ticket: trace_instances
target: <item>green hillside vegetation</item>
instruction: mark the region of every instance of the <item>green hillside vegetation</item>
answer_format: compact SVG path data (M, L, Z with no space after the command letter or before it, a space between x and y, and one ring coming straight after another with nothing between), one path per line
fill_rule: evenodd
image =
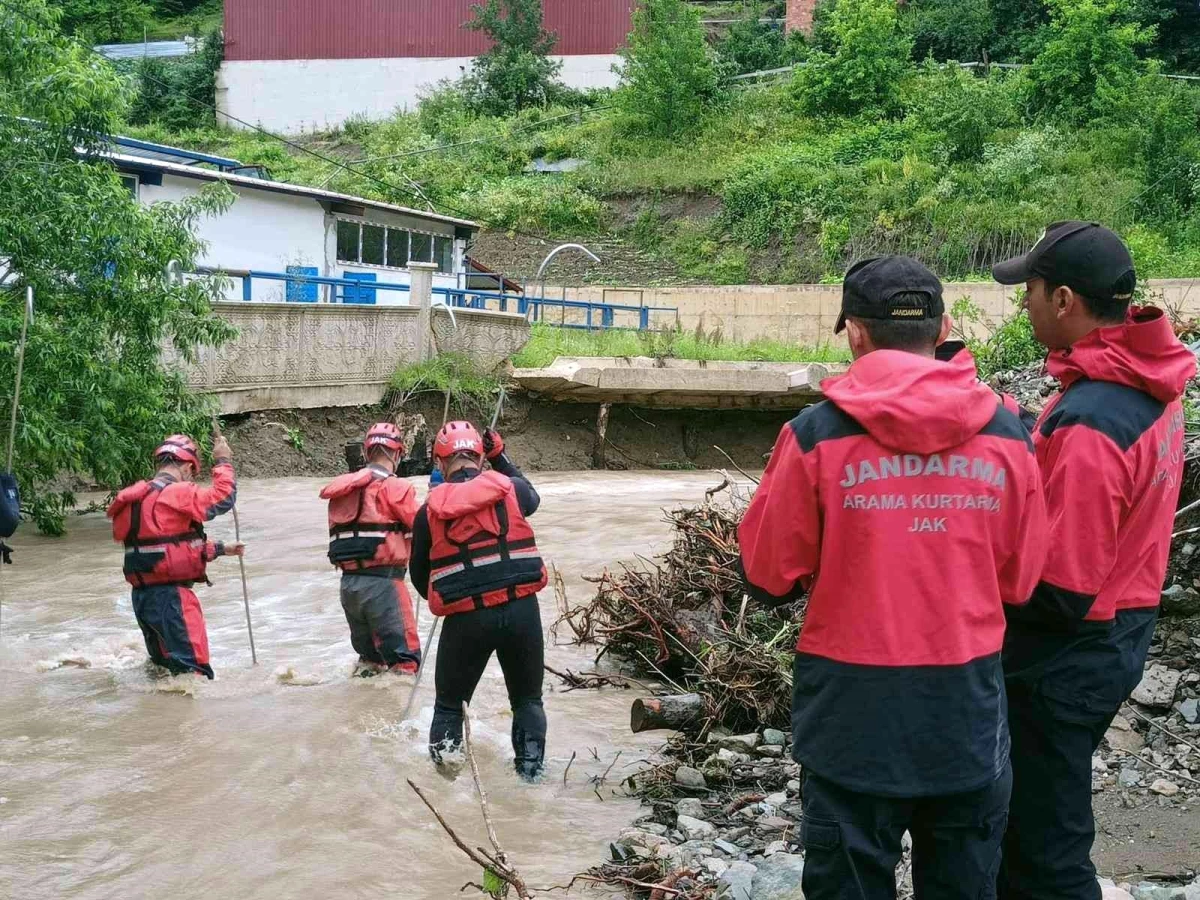
M920 256L946 278L985 277L991 262L1029 246L1049 221L1071 217L1105 221L1127 236L1144 276L1193 276L1200 270L1200 221L1195 207L1200 176L1200 95L1191 83L1162 78L1163 63L1145 56L1159 41L1157 29L1137 19L1146 6L1118 0L1050 0L1037 28L1027 66L1017 71L969 69L916 57L937 48L966 49L958 18L933 35L927 26L939 3L914 3L919 22L887 0L826 0L816 40L808 47L776 36L766 62L802 56L803 64L787 77L754 85L730 81L749 39L765 39L751 24L736 48L709 42L694 10L679 0L648 0L630 43L627 84L616 92L581 95L561 89L504 116L481 109L477 86L447 85L430 95L418 110L381 123L352 122L336 133L304 137L306 147L358 169L349 172L254 133L143 126L137 135L207 149L268 166L282 179L465 215L489 226L480 245L484 260L514 273L532 267L522 249L534 236L582 240L602 248L606 264L583 272L606 281L635 276L644 282L781 283L835 279L852 259L881 251ZM578 170L556 176L525 171L535 159L584 161Z

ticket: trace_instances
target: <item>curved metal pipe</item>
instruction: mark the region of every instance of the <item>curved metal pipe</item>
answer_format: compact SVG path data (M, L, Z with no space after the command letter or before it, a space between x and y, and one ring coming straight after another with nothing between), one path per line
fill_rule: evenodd
M567 250L580 250L598 264L602 261L599 257L583 245L576 243L568 243L557 246L546 256L538 270L534 280L535 284L540 285L540 293L543 300L545 296L545 286L544 273L551 262L558 254Z

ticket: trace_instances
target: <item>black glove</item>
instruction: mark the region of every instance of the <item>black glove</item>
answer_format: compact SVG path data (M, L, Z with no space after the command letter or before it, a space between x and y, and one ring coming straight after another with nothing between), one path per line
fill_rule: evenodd
M12 549L0 539L0 563L7 565L12 565L12 559L11 557Z
M489 460L493 460L503 454L505 449L504 441L501 435L493 429L490 428L484 431L483 440L483 446L485 457Z

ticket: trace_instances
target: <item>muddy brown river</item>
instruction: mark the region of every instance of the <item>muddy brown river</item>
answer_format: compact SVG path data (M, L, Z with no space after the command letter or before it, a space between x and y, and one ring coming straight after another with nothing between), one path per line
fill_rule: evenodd
M220 559L209 568L215 586L198 590L207 616L216 680L152 681L120 567L121 555L101 514L74 519L66 539L39 538L28 525L13 541L16 564L0 574L0 898L76 898L83 900L199 895L217 898L450 898L479 874L449 841L404 782L413 778L468 841L487 843L468 772L452 782L439 777L427 759L424 740L434 702L430 670L408 722L399 721L413 682L400 676L351 680L354 655L338 598L338 577L325 558L325 511L317 496L322 480L294 478L243 482L239 501L259 662L252 668L236 561ZM628 734L629 691L566 691L548 674L546 708L550 724L546 779L538 785L520 784L510 772L508 700L494 659L473 701L476 751L502 841L532 886L558 885L602 859L607 842L636 815L637 803L619 796L618 782L659 744L654 738ZM669 538L661 508L698 501L719 476L702 473L577 473L533 476L544 502L533 520L544 555L561 570L573 601L586 597L584 577L623 559L660 550ZM555 668L587 666L590 653L549 643L546 661ZM213 539L233 539L232 519L226 515L209 526ZM555 597L550 589L541 596L544 625L555 619ZM423 607L419 626L423 641L433 620ZM622 754L599 790L590 780L607 769Z

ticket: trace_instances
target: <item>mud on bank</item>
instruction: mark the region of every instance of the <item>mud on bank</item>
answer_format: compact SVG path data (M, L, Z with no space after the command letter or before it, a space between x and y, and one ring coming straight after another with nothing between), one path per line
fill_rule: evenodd
M761 469L782 425L799 411L764 411L646 410L614 405L608 422L604 468L674 470L724 468L730 464L712 447L716 444L748 471ZM398 410L386 403L375 406L266 411L226 417L223 424L236 456L238 473L246 478L291 475L327 476L345 472L344 444L360 438L371 423L392 418ZM595 468L595 426L599 407L594 404L569 404L530 399L527 395L510 396L498 426L515 461L529 471L581 471ZM402 411L423 414L432 432L442 423L444 395L432 393L411 400ZM485 426L491 413L469 404L451 402L450 418L467 418Z

